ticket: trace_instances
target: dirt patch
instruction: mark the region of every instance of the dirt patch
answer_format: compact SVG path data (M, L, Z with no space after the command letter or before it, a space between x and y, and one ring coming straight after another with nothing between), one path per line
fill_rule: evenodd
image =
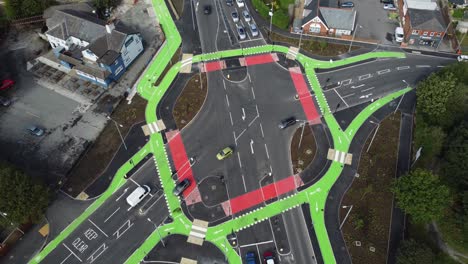
M70 173L62 189L73 197L75 197L89 185L94 180L102 174L121 144L121 139L114 123L109 121L97 139L86 151ZM133 99L130 105L123 99L110 117L118 123L123 126L118 128L125 137L132 125L141 122L145 120L145 114L146 101L137 95Z
M302 172L313 160L316 154L317 147L316 146L315 138L309 125L304 126L306 127L300 127L296 130L291 143L291 157L293 168L294 175L295 174ZM301 133L302 135L302 141L301 138Z
M206 73L203 73L195 75L188 81L181 94L177 100L173 110L173 116L176 123L178 129L180 130L186 126L195 116L199 111L203 104L207 94L207 82Z
M304 35L301 44L301 48L307 52L318 55L323 56L336 56L342 54L347 53L350 45L346 45L329 43L325 41L317 41L304 39ZM299 39L289 37L273 32L271 35L271 39L276 42L287 43L293 46L298 47L299 43ZM356 50L361 47L356 46L352 46L352 50Z
M363 148L359 164L358 171L359 177L355 179L351 187L345 195L342 202L342 206L348 206L348 208L342 208L340 215L343 220L351 205L353 206L347 220L343 226L343 235L352 259L352 263L370 264L381 263L385 263L387 258L388 237L391 215L393 195L390 190L390 185L396 174L396 170L401 114L398 112L387 117L380 125L368 153L367 150L374 134L373 131Z

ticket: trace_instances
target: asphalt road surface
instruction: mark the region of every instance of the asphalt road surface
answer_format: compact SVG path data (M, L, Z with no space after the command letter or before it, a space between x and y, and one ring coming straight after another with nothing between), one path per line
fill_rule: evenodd
M158 181L153 159L149 159L134 175L95 212L44 259L41 263L65 263L69 264L74 263L121 263L127 259L146 239L155 230L155 225L159 225L169 214L166 205L164 197L162 197L162 190L157 190L155 185ZM139 185L147 185L152 189L150 193L143 201L134 208L130 208L126 201L126 197ZM149 222L147 218L151 219L153 223Z

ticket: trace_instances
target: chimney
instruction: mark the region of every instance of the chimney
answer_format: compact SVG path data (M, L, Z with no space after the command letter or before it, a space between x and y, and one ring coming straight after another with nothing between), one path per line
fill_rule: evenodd
M107 33L110 34L111 34L114 29L115 29L115 26L113 22L111 21L109 22L105 25Z

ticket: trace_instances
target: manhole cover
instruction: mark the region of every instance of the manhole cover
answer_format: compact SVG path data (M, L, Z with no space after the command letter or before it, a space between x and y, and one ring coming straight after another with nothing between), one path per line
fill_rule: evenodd
M216 190L216 185L212 185L211 188L212 190Z

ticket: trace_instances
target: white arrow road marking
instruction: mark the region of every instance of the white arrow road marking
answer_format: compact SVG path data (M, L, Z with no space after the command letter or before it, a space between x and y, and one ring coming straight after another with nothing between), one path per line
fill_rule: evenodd
M245 111L244 107L243 109L242 107L242 120L245 121L246 116Z
M253 143L254 143L253 139L251 139L250 144L251 149L251 153L254 154Z
M369 98L370 95L371 97L372 93L369 94L365 95L359 97L360 99Z

